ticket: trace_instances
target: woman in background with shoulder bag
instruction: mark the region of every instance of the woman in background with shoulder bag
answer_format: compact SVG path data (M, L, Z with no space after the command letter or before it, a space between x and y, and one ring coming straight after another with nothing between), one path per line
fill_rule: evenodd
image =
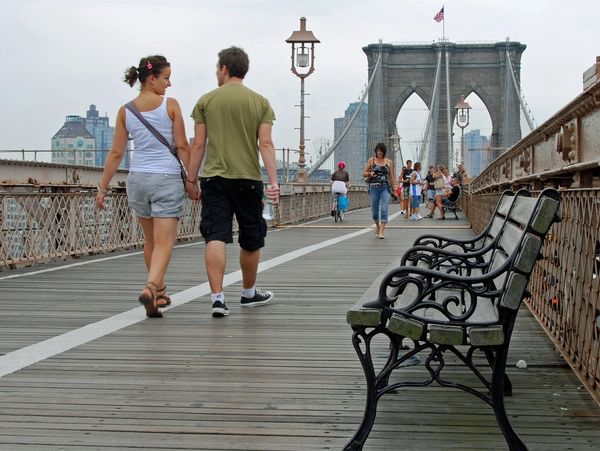
M141 84L140 93L133 101L118 110L113 144L106 160L96 199L99 208L105 208L105 198L109 191L109 184L117 169L126 150L128 134L132 136L135 146L135 150L130 166L126 184L128 200L143 230L144 236L144 258L147 269L147 282L137 298L145 308L147 317L163 317L160 308L170 305L171 301L166 291L164 279L171 256L176 234L177 226L186 192L182 176L189 157L189 145L186 137L184 123L180 107L176 100L165 96L166 89L171 86L171 65L162 55L143 57L137 66L131 66L125 73L124 81L132 87L138 80Z
M385 157L387 150L385 144L379 142L375 147L375 155L368 160L363 172L366 182L368 179L371 205L372 218L375 224L375 236L380 239L384 239L384 230L388 220L388 207L391 194L395 190L394 179L393 162Z
M438 167L438 171L433 174L435 191L435 200L432 204L430 212L427 218L433 218L436 206L438 207L440 212L440 220L444 220L445 216L443 206L443 199L446 194L446 178L445 174L444 174L446 170L444 165L440 164Z

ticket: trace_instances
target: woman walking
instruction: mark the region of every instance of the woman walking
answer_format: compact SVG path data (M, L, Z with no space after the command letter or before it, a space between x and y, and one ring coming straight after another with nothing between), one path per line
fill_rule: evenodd
M435 195L435 200L431 207L430 213L427 216L427 218L433 218L436 206L438 207L440 212L440 217L437 219L444 220L445 218L445 214L443 206L443 198L445 198L446 194L447 187L450 183L449 179L446 175L446 167L442 164L438 166L438 171L433 174L434 179Z
M110 182L123 158L129 134L133 139L135 148L127 179L127 198L144 232L144 258L147 270L147 282L137 298L144 306L148 317L163 317L159 309L171 303L163 280L171 257L178 221L181 214L185 191L181 176L181 165L186 165L189 157L189 146L185 133L184 123L180 107L176 100L165 96L166 89L171 86L171 65L162 55L143 57L137 66L131 66L125 73L124 81L132 87L139 81L141 86L139 95L129 104L120 108L117 115L113 144L106 160L96 199L98 207L103 209ZM179 159L159 140L158 135L175 147ZM147 124L154 128L158 136L148 128ZM137 117L138 111L146 123Z
M387 150L385 144L379 142L374 149L375 155L368 160L363 172L363 176L368 179L371 205L372 218L375 224L375 234L377 238L384 239L384 232L388 219L388 208L391 192L395 189L394 182L393 162L385 157Z

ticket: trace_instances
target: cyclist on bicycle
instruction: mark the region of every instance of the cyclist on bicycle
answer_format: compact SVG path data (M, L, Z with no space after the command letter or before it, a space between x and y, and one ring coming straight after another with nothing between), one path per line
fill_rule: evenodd
M336 197L340 196L345 196L350 186L349 179L349 173L345 169L346 165L344 161L339 161L337 165L338 169L331 176L330 180L331 188L333 199L331 215L335 216Z

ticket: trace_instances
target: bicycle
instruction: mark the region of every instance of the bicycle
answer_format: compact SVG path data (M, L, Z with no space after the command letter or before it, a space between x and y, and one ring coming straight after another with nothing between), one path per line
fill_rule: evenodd
M338 222L343 222L344 216L344 210L340 209L339 206L339 200L341 197L345 197L345 195L341 193L335 193L334 206L333 211L334 209L334 219L337 224L338 220L340 221Z

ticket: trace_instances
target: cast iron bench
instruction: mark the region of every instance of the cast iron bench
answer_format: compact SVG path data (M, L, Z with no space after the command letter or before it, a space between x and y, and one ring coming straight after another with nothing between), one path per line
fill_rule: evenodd
M520 190L516 194L511 191L506 191L502 194L492 215L487 225L481 233L472 239L464 240L458 240L437 235L425 234L416 239L412 247L405 252L401 259L401 266L412 265L462 275L470 275L476 272L480 274L490 262L495 248L505 230L505 226L513 207L518 196L530 196L526 190Z
M353 328L353 344L363 368L367 384L367 396L364 416L361 425L344 449L361 451L375 421L378 400L384 395L404 387L423 387L435 382L443 386L458 388L476 396L491 406L510 450L527 450L525 445L511 426L504 408L504 395L511 395L511 384L505 373L509 345L519 306L523 298L529 295L526 289L530 274L539 255L543 241L553 222L557 221L560 196L556 190L546 189L535 199L522 189L514 196L504 193L486 230L470 243L440 238L434 246L420 246L433 255L441 252L447 257L451 246L467 246L469 250L455 253L453 265L440 266L435 269L417 266L400 266L390 271L382 278L377 299L371 302L362 301L347 312L347 321ZM445 355L449 355L470 369L481 385L476 387L443 379ZM392 373L417 356L423 357L427 375L423 380L395 382L390 380ZM382 335L389 339L389 353L380 372L375 371L371 346L373 338ZM403 340L411 341L411 346L401 355ZM484 364L492 370L489 377L482 372ZM485 360L475 360L478 351L483 353ZM452 270L451 266L460 267L465 274ZM405 255L416 255L413 247Z

